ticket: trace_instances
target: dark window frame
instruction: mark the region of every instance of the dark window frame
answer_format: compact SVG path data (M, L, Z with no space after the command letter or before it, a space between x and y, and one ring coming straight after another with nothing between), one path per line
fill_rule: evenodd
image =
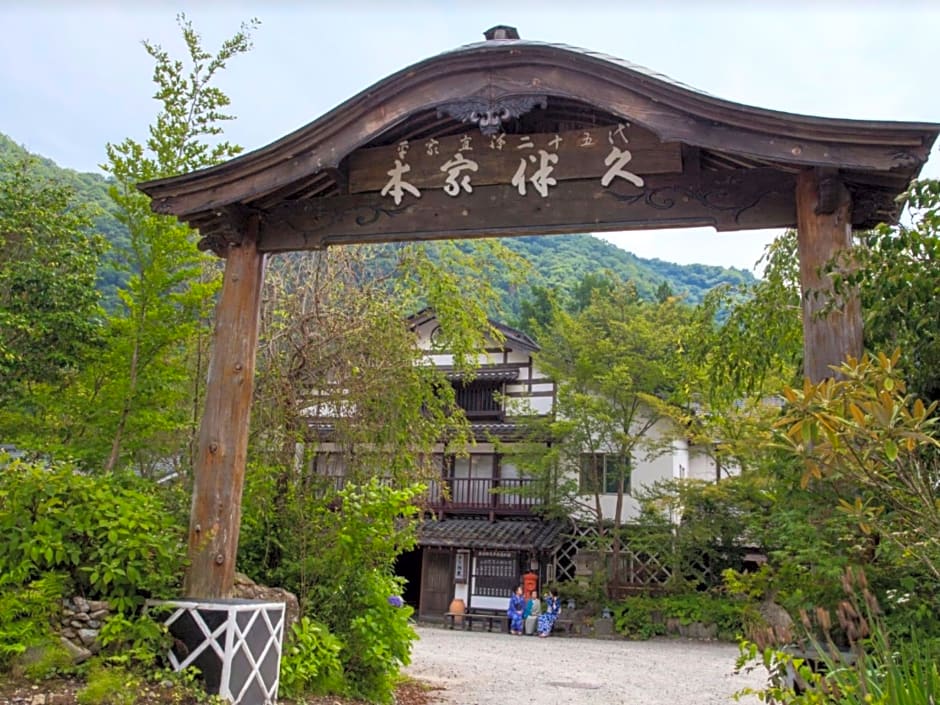
M471 420L481 420L502 421L504 417L503 403L496 396L503 393L503 383L486 380L474 380L467 383L458 380L453 383L456 403L464 412L467 418Z
M630 496L632 492L632 472L633 468L629 458L619 454L605 453L582 453L580 457L579 490L582 494L617 494L620 473L624 475L624 496Z

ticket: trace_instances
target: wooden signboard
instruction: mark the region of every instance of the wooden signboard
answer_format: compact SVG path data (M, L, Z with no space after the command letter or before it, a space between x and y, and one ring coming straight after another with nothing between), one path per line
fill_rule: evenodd
M612 126L566 132L522 135L501 134L486 136L478 132L469 132L465 135L400 142L396 145L360 150L349 155L349 193L379 192L397 205L408 196L418 198L428 190L442 191L453 198L471 193L475 187L509 183L523 196L533 192L546 198L552 187L561 181L581 179L598 179L606 185L621 179L642 187L644 175L678 173L682 171L680 143L662 143L649 131L621 124Z

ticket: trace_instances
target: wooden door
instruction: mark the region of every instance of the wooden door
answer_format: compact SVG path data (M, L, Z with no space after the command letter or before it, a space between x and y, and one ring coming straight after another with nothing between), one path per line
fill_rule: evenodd
M441 620L444 614L449 608L453 595L453 565L452 552L429 549L424 549L421 577L421 593L419 607L419 616L423 619Z

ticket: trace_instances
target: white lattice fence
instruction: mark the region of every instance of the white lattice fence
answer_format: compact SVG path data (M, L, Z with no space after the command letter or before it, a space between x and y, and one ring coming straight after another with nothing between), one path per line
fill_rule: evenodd
M195 665L205 678L207 692L218 695L236 705L271 705L276 702L285 612L285 603L268 603L249 600L232 600L150 602L151 606L162 610L169 608L170 614L163 620L175 641L168 658L176 671Z

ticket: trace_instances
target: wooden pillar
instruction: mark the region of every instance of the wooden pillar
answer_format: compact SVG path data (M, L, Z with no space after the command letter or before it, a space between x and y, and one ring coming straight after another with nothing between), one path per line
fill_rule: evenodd
M813 168L799 173L796 194L804 344L804 373L814 383L834 375L830 366L841 364L848 355L860 358L862 351L862 324L860 303L856 295L846 297L842 307L826 315L821 314L831 300L831 287L827 277L819 271L836 254L851 247L851 198L836 174L821 173Z
M222 290L216 311L214 338L208 375L205 412L202 418L198 443L189 534L189 566L184 587L185 597L213 599L228 597L233 585L241 515L241 504L247 451L250 408L252 397L258 332L264 257L257 249L258 219L252 215L245 223L242 243L228 246Z

